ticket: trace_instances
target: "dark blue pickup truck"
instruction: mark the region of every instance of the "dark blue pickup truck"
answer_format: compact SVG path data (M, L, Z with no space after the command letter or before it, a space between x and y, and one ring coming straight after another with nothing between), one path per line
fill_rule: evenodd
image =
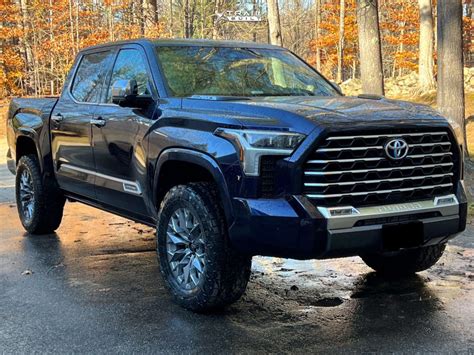
M441 257L447 241L465 228L467 207L463 185L462 150L447 120L428 107L374 96L344 97L340 90L294 54L280 47L251 43L190 40L139 40L107 44L80 51L59 98L11 100L7 124L9 169L16 175L16 194L18 210L23 226L32 234L50 233L60 226L65 201L79 201L157 228L158 252L162 275L177 302L190 310L205 311L222 307L239 299L245 290L250 274L252 255L261 255L303 259L318 259L358 255L378 273L409 274L429 268Z

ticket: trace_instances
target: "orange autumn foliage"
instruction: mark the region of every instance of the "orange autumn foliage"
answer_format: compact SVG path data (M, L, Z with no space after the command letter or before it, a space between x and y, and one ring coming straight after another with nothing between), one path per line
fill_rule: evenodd
M136 6L137 1L129 0L21 0L0 0L0 98L15 95L54 95L58 93L77 53L81 48L110 41L143 37L161 37L164 26L160 23L145 23L143 9Z

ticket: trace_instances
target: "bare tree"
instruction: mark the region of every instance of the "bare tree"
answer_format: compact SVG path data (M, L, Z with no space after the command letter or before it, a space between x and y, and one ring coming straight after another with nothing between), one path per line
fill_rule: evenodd
M357 16L359 43L360 66L362 82L362 88L364 93L373 94L384 95L384 88L383 71L381 53L381 47L378 12L378 4L377 0L357 0Z
M270 43L275 45L282 46L282 36L278 4L278 0L267 0L268 12L268 21L269 31Z
M21 24L23 35L20 40L20 49L24 57L25 61L26 85L26 93L29 94L35 93L36 95L37 89L36 91L37 86L36 77L32 81L32 73L34 66L34 61L30 39L28 35L29 30L28 25L28 4L27 0L20 0L19 3L22 17Z
M426 92L435 89L436 84L434 77L434 71L433 48L434 42L432 6L431 0L419 0L420 18L419 56L419 88L420 92Z
M315 0L315 30L316 52L316 69L321 72L321 51L320 47L319 42L321 35L321 26L320 28L321 20L321 0Z
M437 11L438 17L437 22L438 76L438 87L437 102L438 108L443 115L452 120L457 124L458 128L464 135L464 143L465 141L465 112L464 91L463 68L462 27L462 0L438 0L437 7Z
M345 24L344 25L345 11L345 0L340 0L340 11L339 28L338 49L337 47L338 55L338 61L336 81L340 84L343 80L343 66L344 46Z
M147 32L146 29L155 28L158 23L157 0L144 0L142 5L143 9L144 22L145 28L145 33Z
M220 26L219 21L219 15L221 4L221 0L215 0L214 15L213 22L212 35L212 39L218 39L219 35L219 30Z
M173 15L173 0L169 0L169 9L168 22L168 26L169 36L172 37L173 37Z

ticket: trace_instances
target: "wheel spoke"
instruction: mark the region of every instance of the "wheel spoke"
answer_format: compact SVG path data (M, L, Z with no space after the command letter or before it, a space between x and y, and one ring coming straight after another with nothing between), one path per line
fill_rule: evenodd
M167 240L166 246L167 248L168 261L172 275L173 275L178 285L187 291L191 290L199 285L204 277L205 269L205 245L200 221L190 209L184 207L176 210L172 214L168 223Z
M174 261L181 262L185 255L185 250L183 249L178 249L177 251L171 252L172 254L170 259L169 257L169 261L172 262L176 262Z
M21 205L22 211L24 218L29 219L33 218L34 211L34 207L35 197L34 193L32 177L28 170L22 170L19 181L19 194L18 198Z
M177 213L178 213L179 226L183 231L186 227L186 219L185 215L183 211L183 209L179 209Z
M183 279L186 286L189 284L190 271L191 267L189 262L183 269Z
M195 269L201 273L203 272L203 267L202 267L200 258L196 253L196 257L193 260L193 265Z
M195 287L196 286L197 286L199 282L199 277L196 273L194 269L194 272L192 272L190 273L190 277Z
M183 236L172 232L168 232L167 234L169 239L173 244L178 245L186 245L190 242L188 240L182 237Z

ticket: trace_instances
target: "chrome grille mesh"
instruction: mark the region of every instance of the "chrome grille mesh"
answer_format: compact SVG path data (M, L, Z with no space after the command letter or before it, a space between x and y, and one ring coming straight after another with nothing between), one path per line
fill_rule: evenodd
M429 132L424 131L413 133L353 135L330 136L311 154L304 167L304 194L313 200L319 205L348 205L357 206L373 204L394 203L426 198L453 192L455 175L453 147L447 132L443 131ZM385 154L384 145L392 138L403 138L409 145L408 155L403 159L397 161L389 159Z

